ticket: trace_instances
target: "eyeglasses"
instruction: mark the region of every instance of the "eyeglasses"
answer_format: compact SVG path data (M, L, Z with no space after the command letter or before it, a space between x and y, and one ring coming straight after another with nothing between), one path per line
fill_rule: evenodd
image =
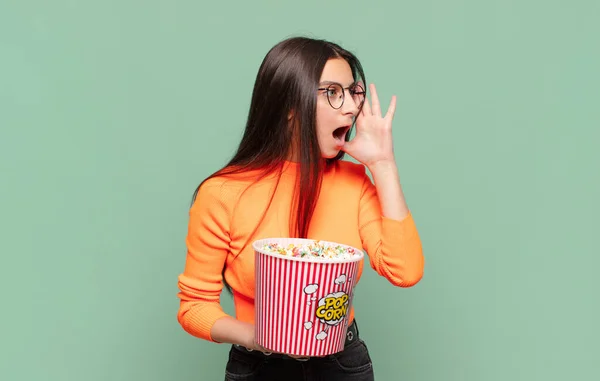
M345 97L345 90L340 84L334 83L324 88L317 88L321 91L326 91L327 98L329 103L332 108L337 109L341 108L344 103ZM360 108L365 98L365 92L362 86L358 84L356 84L347 88L355 103Z

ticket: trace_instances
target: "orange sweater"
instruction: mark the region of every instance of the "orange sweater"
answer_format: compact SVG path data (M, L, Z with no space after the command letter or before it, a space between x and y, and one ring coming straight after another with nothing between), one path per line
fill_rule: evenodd
M203 184L190 211L189 229L186 241L188 251L184 270L178 279L180 305L178 320L185 331L192 335L213 342L210 331L216 320L227 315L220 306L220 294L223 288L222 271L226 265L225 277L233 292L236 318L254 324L254 252L251 246L253 240L268 237L287 237L295 176L299 169L298 163L286 162L285 170L273 199L273 203L253 239L244 247L268 204L277 175L271 175L248 189L254 180L237 178L213 178ZM320 196L314 212L308 238L337 242L364 249L370 260L371 268L398 287L409 287L417 283L422 277L424 264L420 239L411 214L401 221L382 217L376 189L367 175L364 166L346 161L340 161L324 174ZM360 262L357 284L362 273L364 263ZM354 314L353 308L348 319L352 321Z

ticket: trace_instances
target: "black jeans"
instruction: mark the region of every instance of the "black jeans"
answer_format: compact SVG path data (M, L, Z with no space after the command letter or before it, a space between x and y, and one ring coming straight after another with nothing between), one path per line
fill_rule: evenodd
M234 345L230 350L225 372L225 381L315 381L319 380L336 381L346 380L351 381L374 381L374 373L372 363L367 346L358 334L358 328L353 321L351 333L347 337L345 346L343 351L335 354L323 357L315 357L302 361L297 360L287 356L278 354L266 355L261 352L249 351L245 348Z

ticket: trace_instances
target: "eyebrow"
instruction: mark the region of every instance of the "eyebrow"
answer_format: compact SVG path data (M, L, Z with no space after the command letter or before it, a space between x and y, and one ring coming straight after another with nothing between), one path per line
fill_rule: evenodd
M333 81L323 81L319 83L319 86L322 86L335 84L339 85L343 87L339 82ZM353 82L347 86L348 88L356 85L357 83L357 81L355 81Z

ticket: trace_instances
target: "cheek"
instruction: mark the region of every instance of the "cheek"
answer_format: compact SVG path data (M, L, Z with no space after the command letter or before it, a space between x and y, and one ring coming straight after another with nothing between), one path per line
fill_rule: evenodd
M331 110L329 110L325 107L320 104L317 108L317 113L316 120L317 124L316 126L317 130L317 134L320 136L332 133L331 132L331 127L335 120L335 115L332 115Z

